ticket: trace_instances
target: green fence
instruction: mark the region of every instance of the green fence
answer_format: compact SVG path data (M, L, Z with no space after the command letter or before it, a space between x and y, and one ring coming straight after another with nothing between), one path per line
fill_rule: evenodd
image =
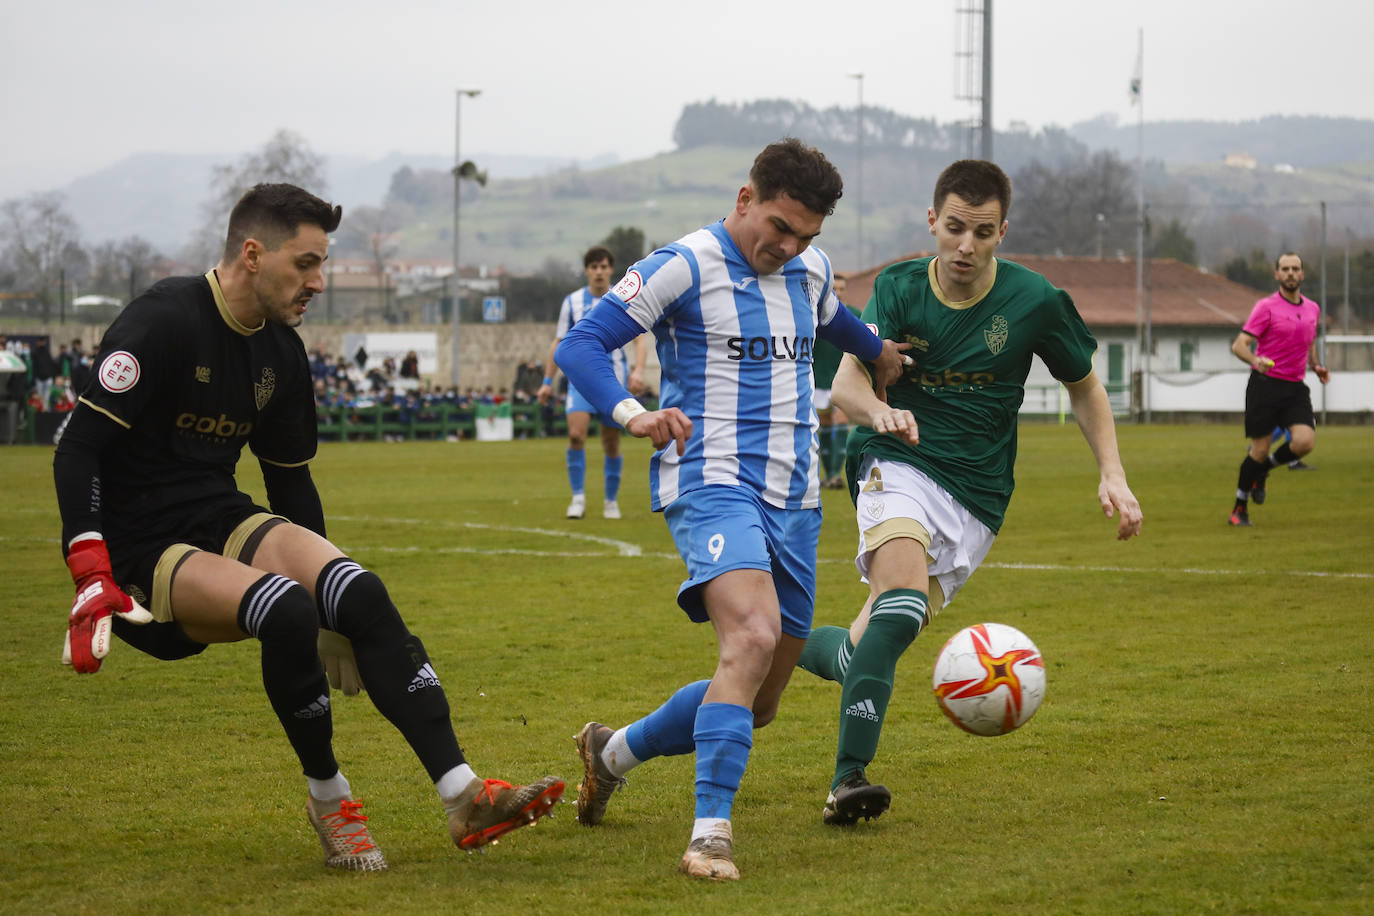
M403 439L474 439L477 418L485 416L511 416L515 438L535 438L547 435L562 437L567 435L566 418L561 408L555 408L547 426L540 404L515 404L459 406L446 404L428 405L412 409L402 409L393 405L318 407L318 436L321 441Z

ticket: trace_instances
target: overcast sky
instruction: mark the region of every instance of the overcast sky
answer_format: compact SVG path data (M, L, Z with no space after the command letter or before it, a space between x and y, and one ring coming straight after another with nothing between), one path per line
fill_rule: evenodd
M462 101L462 144L465 158L486 152L583 158L607 152L632 160L672 148L672 129L684 104L712 99L728 102L783 97L820 107L857 105L860 84L865 104L948 122L971 116L971 105L955 99L955 46L966 0L863 0L783 3L524 0L331 0L217 0L0 0L0 198L57 186L139 151L240 154L261 145L280 127L300 133L317 153L380 157L391 151L453 155L455 89L481 88L481 97ZM995 0L993 124L1064 125L1106 113L1134 122L1126 90L1135 65L1138 29L1144 28L1145 119L1245 120L1276 113L1374 118L1373 3L1365 0Z

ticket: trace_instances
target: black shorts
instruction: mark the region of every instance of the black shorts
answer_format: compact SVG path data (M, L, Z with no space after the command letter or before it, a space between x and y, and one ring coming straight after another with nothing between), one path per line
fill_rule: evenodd
M1252 371L1246 388L1245 415L1245 437L1253 439L1269 436L1278 425L1289 429L1295 425L1315 426L1315 419L1308 387L1304 382L1278 379Z
M158 565L173 547L183 545L218 554L225 553L226 545L236 528L255 515L268 513L243 493L233 493L205 501L177 519L163 520L158 532L145 535L131 535L107 531L107 544L116 581L127 594L153 612L157 603L169 601L169 595L158 594L158 589L169 589L175 567L159 580ZM174 621L157 621L143 625L129 624L117 618L113 622L113 631L120 639L152 656L166 660L181 658L204 651L205 645L186 636ZM252 540L246 549L237 551L240 557L250 557L257 540ZM259 538L271 525L258 528Z

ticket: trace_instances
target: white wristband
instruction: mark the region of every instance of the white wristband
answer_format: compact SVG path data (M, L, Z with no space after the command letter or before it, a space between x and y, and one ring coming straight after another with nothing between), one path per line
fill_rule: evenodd
M634 398L626 398L616 405L612 414L612 419L622 427L627 427L630 420L637 416L647 412L646 408Z

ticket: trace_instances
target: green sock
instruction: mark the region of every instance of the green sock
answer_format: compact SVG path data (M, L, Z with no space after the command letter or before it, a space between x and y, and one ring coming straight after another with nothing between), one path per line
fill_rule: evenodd
M855 650L849 639L847 628L832 626L824 626L813 629L804 646L797 666L822 678L842 683L851 656Z
M849 430L849 426L841 425L831 427L831 440L830 444L831 454L830 463L831 475L844 473L845 454Z
M876 754L886 709L891 698L898 659L923 628L927 619L927 597L924 592L910 589L893 589L879 595L872 605L868 626L853 653L843 683L835 776L832 789L851 773L865 770Z
M821 465L821 476L823 480L834 474L833 453L833 437L832 426L820 426L818 432L818 453Z

